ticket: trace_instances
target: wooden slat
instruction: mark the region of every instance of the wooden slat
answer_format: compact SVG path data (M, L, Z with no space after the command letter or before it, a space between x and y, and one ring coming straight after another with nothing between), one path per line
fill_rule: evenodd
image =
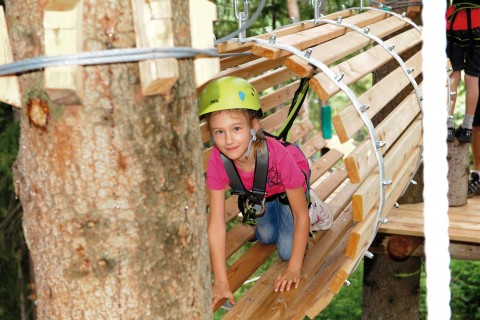
M314 275L325 260L328 257L335 262L329 255L341 241L352 225L351 212L347 209L340 219L337 221L326 236L322 238L322 242L317 244L307 252L304 262L303 271L303 278L306 279L302 281L299 288L288 292L276 293L273 290L273 286L276 276L287 266L286 262L278 260L264 274L247 293L230 311L223 319L247 319L252 317L261 315L263 319L282 319L282 315L287 309L277 309L275 306L276 302L283 302L290 307L289 301L302 296L302 292L308 292L308 278Z
M386 143L385 147L379 149L381 155L385 154L389 147L391 147L398 138L420 112L416 96L412 93L390 114L386 117L384 121L375 129L375 133L378 139ZM378 164L374 151L375 149L369 137L359 144L357 148L346 157L345 162L351 183L358 183L364 180L366 177Z
M234 292L268 259L273 253L276 249L274 245L266 245L256 242L252 247L227 270L227 275L230 288ZM214 307L214 311L218 309L227 299L221 299Z
M0 88L2 88L0 91L0 101L5 102L5 103L16 107L21 108L21 96L18 78L16 75L11 75L9 76L0 76ZM5 18L3 6L0 6L0 64L5 64L14 62L13 57L8 31Z
M354 57L331 68L335 74L344 73L342 82L349 85L375 70L393 58L382 46L374 46L374 47ZM319 73L310 80L310 84L317 93L321 99L325 100L340 90L337 84L333 82L330 78L323 73ZM413 47L421 42L421 38L419 33L414 29L403 33L387 41L387 44L395 44L395 52L399 54Z
M283 27L279 29L260 35L254 37L257 38L267 40L274 34L278 37L282 37L288 35L297 33L315 27L313 20L309 21L304 21ZM247 42L243 44L238 43L238 41L232 41L228 42L225 42L218 44L217 49L219 53L234 52L240 52L250 50L253 44L252 42ZM323 18L335 19L339 16L346 18L356 13L352 10L347 9L347 10L340 11L326 16Z
M317 179L331 168L340 160L343 158L343 153L335 149L331 149L320 159L314 163L310 164L310 168L312 172L311 177L313 181L317 180Z
M373 86L358 98L361 105L369 104L370 108L366 111L367 116L371 119L391 100L410 83L402 68L398 67ZM363 121L356 110L352 103L339 113L332 118L332 122L339 138L342 143L347 141L364 125ZM416 77L420 72L422 64L422 55L420 51L407 61L406 66L415 68L411 76Z
M301 50L311 47L335 38L351 31L341 25L321 24L314 28L281 37L277 37L276 42L286 45L289 45ZM361 27L366 26L386 18L387 14L377 11L367 11L344 19L345 23L356 25ZM252 52L257 55L273 60L290 55L292 54L288 51L266 45L255 44L252 48ZM328 20L336 20L339 16L337 13L335 16L331 16Z
M217 21L217 8L215 4L208 0L196 0L194 1L189 1L190 23L191 47L199 49L207 49L213 47L214 43L212 35L213 35L213 21ZM220 71L220 59L215 57L196 57L194 60L195 82L195 86L197 87L203 84ZM199 12L203 13L200 15L197 13Z
M301 81L297 80L278 89L273 92L268 94L261 97L261 103L263 112L266 112L277 106L290 100L293 98L295 93L299 86L300 82Z
M411 154L422 142L422 124L420 118L413 123L399 139L384 158L384 173L385 179L392 179L401 168L404 162ZM379 175L377 170L369 176L352 197L352 200L354 216L355 221L362 221L370 210L374 205L379 196Z
M284 64L285 58L281 58L276 60L269 60L264 58L260 58L253 61L248 62L241 65L224 70L220 72L215 76L210 79L210 81L216 79L227 76L237 76L246 79L256 76L265 72L276 68ZM197 94L200 94L208 82L197 88Z
M250 52L246 52L246 53L250 53L249 55L235 56L228 57L220 59L220 70L225 70L229 68L235 67L239 65L243 64L259 59L259 57Z
M282 66L276 69L267 72L257 77L250 79L249 81L256 90L260 92L269 88L271 88L294 78L296 78L296 74L292 71Z
M381 215L383 217L387 216L389 212L393 207L394 202L396 201L413 176L416 169L418 157L421 148L417 148L411 155L405 163L405 164L398 173L396 178L392 184L386 188L384 206ZM371 209L364 222L358 222L351 234L345 255L353 258L360 249L364 247L365 243L372 240L374 231L373 226L376 222L376 218L378 209L378 205Z
M62 0L46 6L43 18L45 55L50 56L64 54L69 54L81 52L83 47L82 42L83 35L82 26L83 5L81 1ZM84 75L82 66L59 66L46 68L44 73L45 85L45 89L50 99L59 104L80 104L84 95L83 80Z
M321 44L312 48L311 57L327 65L339 60L352 53L368 45L373 43L373 40L358 32L349 32L347 34ZM380 38L382 38L406 26L408 23L394 16L378 21L370 26L370 33ZM314 67L301 57L295 56L291 56L285 60L285 66L302 77L312 76L314 72Z
M227 232L226 241L226 257L228 258L236 252L248 241L254 236L254 231L252 227L245 225L241 223L237 223L232 229Z
M174 39L172 31L172 15L170 2L166 1L152 0L133 0L132 3L133 16L137 48L165 48L174 46ZM139 62L140 75L142 90L143 95L163 94L169 91L179 77L178 61L174 58L148 60Z

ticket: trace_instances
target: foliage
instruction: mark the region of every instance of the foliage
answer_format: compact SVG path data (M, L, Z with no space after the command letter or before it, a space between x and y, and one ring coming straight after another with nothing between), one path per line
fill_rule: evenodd
M18 152L19 126L18 122L14 119L15 114L11 107L4 104L0 104L0 213L0 272L2 275L2 284L0 287L0 319L17 319L21 318L21 307L27 308L25 304L21 305L19 298L21 296L25 302L26 291L28 279L28 258L27 249L24 242L21 226L21 206L15 195L11 168Z

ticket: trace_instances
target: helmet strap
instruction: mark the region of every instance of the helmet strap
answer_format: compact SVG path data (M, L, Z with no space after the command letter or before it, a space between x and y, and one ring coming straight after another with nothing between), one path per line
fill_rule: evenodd
M251 127L250 132L251 137L250 139L247 150L246 154L245 159L248 159L250 155L251 151L251 147L253 142L257 140L256 131L252 128Z

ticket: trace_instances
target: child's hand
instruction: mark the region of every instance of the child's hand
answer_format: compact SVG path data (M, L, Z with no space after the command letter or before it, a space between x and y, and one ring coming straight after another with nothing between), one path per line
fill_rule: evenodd
M274 288L275 292L279 292L277 291L283 292L284 290L289 291L293 283L295 288L297 288L300 283L301 279L301 275L300 271L292 271L288 269L278 276L275 282Z
M215 284L215 282L212 286L212 296L213 294L212 303L212 308L221 300L224 298L229 299L230 303L233 305L235 305L234 297L230 289L228 284L223 283Z

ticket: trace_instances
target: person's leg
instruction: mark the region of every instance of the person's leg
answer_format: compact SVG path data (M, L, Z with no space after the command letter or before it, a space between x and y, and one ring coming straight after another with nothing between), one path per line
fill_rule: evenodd
M457 90L459 83L461 79L461 70L456 70L451 72L450 79L450 93L449 91L450 99L450 104L448 109L447 128L447 142L453 142L455 139L455 129L454 116L453 118L457 97Z
M477 102L477 107L475 113L472 130L472 151L473 165L474 165L469 182L468 187L468 197L472 197L476 195L480 194L480 97ZM480 88L480 82L479 85Z
M288 261L291 256L293 246L294 226L294 220L292 212L290 206L279 203L278 220L278 230L279 234L277 242L277 247L278 253L281 259Z
M265 244L276 244L278 237L278 228L277 217L279 209L278 199L273 201L265 203L265 213L263 216L256 219L257 225L255 231L256 236L258 241Z

